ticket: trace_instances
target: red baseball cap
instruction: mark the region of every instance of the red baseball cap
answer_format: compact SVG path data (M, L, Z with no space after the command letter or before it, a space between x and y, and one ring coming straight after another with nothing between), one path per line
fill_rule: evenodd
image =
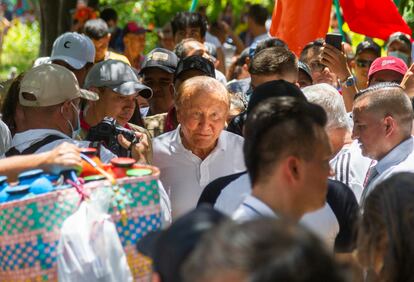
M404 61L398 58L390 56L386 56L388 57L380 57L374 60L369 70L368 75L368 80L370 80L373 74L383 70L389 70L394 71L403 75L407 72L408 68Z
M127 23L124 29L124 35L128 33L132 33L139 34L145 33L151 31L148 29L143 28L145 27L140 26L135 22L133 21L131 21Z

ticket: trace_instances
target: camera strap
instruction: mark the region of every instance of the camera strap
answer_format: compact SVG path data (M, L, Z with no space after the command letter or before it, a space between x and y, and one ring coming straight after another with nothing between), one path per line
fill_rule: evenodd
M32 154L34 153L43 146L57 140L63 139L63 137L58 135L49 135L43 139L33 144L21 152L19 151L14 147L10 148L5 154L6 158L7 157L18 155L23 155Z

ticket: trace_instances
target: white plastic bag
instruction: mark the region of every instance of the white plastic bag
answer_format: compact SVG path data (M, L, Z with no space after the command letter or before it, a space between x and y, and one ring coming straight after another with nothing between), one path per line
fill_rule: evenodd
M111 194L105 189L97 189L89 201L82 202L78 210L72 215L64 221L61 231L61 235L57 249L58 261L58 280L62 282L92 282L96 281L103 282L115 282L132 281L133 279L115 226L107 212L111 198Z

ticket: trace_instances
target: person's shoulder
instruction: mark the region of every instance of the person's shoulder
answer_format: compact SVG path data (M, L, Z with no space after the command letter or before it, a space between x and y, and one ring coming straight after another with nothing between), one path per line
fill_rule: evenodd
M328 179L328 190L327 201L329 202L341 202L348 201L357 203L355 196L350 187L349 187L340 181L331 179Z
M158 147L169 147L172 143L175 137L176 131L177 130L172 130L174 131L167 132L158 136L154 138L153 137L153 142L154 150Z
M244 141L244 137L241 136L232 132L225 130L223 130L221 134L222 138L224 138L229 142L231 143L228 143L228 146L233 146L238 144L242 144L243 146Z
M110 52L108 58L109 59L117 60L122 61L128 64L128 65L132 65L131 64L127 57L121 54L111 51Z
M148 134L148 130L145 128L132 123L128 123L128 126L132 129L130 130L136 131L142 133Z

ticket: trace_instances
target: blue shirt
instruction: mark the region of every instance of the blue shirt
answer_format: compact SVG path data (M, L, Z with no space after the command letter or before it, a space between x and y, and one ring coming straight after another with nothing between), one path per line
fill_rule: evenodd
M374 188L378 184L384 180L388 178L393 174L403 171L409 171L414 172L414 163L410 162L406 162L406 160L412 157L414 148L414 140L412 136L402 142L394 148L384 157L375 164L375 167L378 174L376 175L365 189L369 189L366 193L367 196Z

